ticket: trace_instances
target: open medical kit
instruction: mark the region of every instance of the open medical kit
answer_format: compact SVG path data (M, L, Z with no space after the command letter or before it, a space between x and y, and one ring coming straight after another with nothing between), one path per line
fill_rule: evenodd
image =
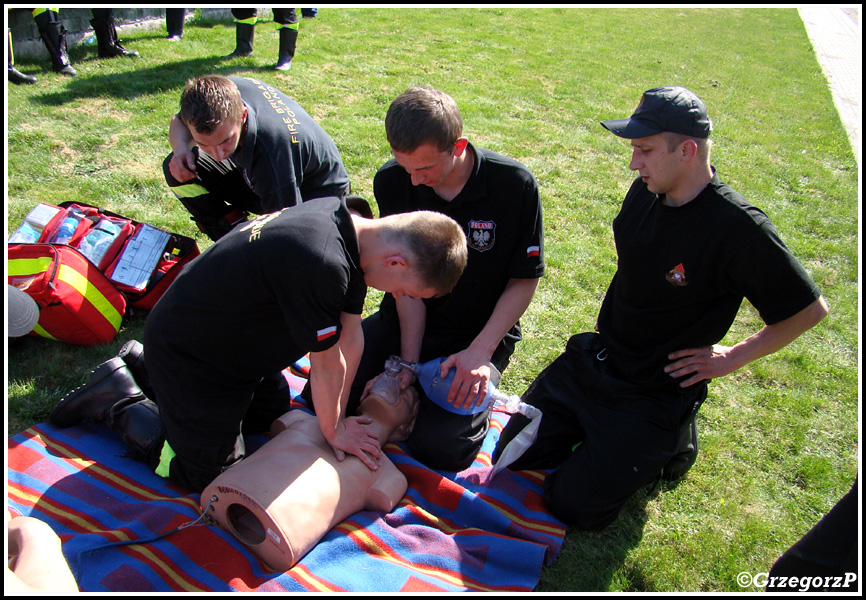
M117 333L124 315L149 311L183 268L200 253L196 241L189 237L171 232L95 207L78 203L64 203L59 206L41 203L32 209L8 240L8 283L28 293L40 307L39 321L31 334L74 344L89 345L112 342Z

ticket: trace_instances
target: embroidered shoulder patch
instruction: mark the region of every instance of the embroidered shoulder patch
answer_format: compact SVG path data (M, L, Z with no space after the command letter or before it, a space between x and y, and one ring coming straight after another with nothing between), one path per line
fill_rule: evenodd
M676 286L682 287L688 284L685 273L682 263L681 263L666 273L666 280L670 283Z

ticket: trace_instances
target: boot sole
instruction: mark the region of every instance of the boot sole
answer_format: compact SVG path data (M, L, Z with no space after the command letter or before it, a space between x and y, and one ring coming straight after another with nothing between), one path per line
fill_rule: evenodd
M126 363L120 357L115 357L101 364L89 373L87 382L77 387L62 397L49 416L49 423L58 427L64 428L76 425L84 421L83 417L77 416L73 418L71 415L63 415L72 401L77 398L79 394L87 388L100 382L113 374L119 368L126 366Z

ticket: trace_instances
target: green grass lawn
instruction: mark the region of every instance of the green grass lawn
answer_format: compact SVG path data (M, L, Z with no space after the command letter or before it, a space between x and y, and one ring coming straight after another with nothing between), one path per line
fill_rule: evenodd
M17 68L40 79L35 86L10 86L7 95L7 235L37 202L81 201L198 238L201 248L209 245L165 186L160 165L169 151L167 129L185 81L195 74L214 73L257 77L289 93L318 120L339 146L356 192L372 201L372 175L390 155L382 123L390 101L410 85L430 85L451 93L463 112L465 132L472 142L523 161L537 176L544 204L547 272L523 321L525 335L501 384L506 393L520 393L562 350L569 335L591 329L616 263L610 224L631 181L628 143L602 129L599 120L629 116L644 90L661 85L684 85L703 98L715 123L713 163L723 179L771 217L784 240L820 285L831 307L831 316L783 350L713 384L698 420L702 454L683 481L636 493L614 525L597 534L568 530L560 557L543 572L537 591L739 591L738 572L763 573L849 489L859 468L858 167L802 23L794 9L321 9L317 20L303 20L293 70L276 73L277 35L271 21L258 24L254 57L220 61L235 45L231 23L202 21L187 25L182 43L166 43L164 29L124 36L124 45L142 53L139 59L97 60L94 48L71 48L76 80L53 74L47 61L18 60ZM86 349L32 338L7 350L8 436L46 419L55 401L130 339L141 339L144 317L129 318L113 345ZM724 343L732 344L757 331L762 322L747 303ZM379 298L370 293L369 309Z

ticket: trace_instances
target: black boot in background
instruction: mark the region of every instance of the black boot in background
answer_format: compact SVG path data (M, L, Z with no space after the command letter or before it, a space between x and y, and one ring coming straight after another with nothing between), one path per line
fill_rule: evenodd
M255 25L246 23L238 22L236 25L236 49L231 53L221 58L226 59L238 57L253 56L253 46L255 29Z
M8 34L8 81L14 84L33 84L37 82L36 77L26 75L18 71L14 66L14 60L11 34L11 30L7 30Z
M92 19L90 23L93 28L97 39L98 51L99 58L110 58L122 56L131 57L138 57L139 53L134 50L129 50L123 47L118 39L114 20L112 16L102 17Z
M54 72L73 77L77 77L77 72L71 65L68 57L66 40L67 32L53 11L47 11L35 17L38 30L51 59Z
M292 65L292 60L295 54L296 47L299 31L296 29L285 27L279 30L279 52L276 70L290 70Z

